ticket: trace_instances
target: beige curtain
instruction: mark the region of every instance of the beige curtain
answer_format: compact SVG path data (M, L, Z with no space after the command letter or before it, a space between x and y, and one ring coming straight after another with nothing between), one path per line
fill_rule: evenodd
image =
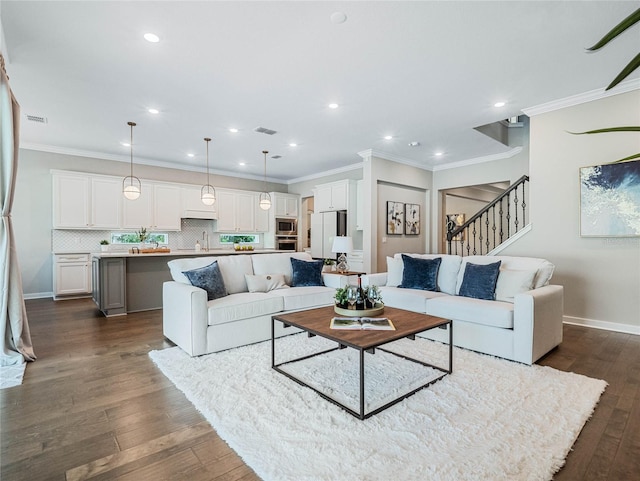
M32 346L22 288L22 282L17 257L11 219L11 214L18 160L19 130L19 106L10 88L6 74L2 66L4 62L0 55L0 205L2 216L0 226L0 335L3 341L0 366L8 366L20 364L37 359Z

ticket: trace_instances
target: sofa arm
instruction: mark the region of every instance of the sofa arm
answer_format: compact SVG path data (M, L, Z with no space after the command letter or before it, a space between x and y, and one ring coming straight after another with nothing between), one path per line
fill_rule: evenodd
M562 342L563 332L563 286L553 285L549 285L514 296L514 354L517 361L528 364L532 364L541 357Z
M198 356L206 353L208 320L207 299L206 291L197 287L173 281L163 283L163 335L192 356Z
M385 286L387 281L387 275L386 271L381 273L375 273L362 276L362 281L363 285L367 285Z

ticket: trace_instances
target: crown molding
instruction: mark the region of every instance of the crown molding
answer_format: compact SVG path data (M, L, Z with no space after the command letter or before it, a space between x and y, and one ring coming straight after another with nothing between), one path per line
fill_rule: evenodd
M433 167L432 171L442 171L457 168L499 160L510 158L522 152L524 147L519 146L505 152L501 153L488 155L450 163L436 166Z
M287 186L295 183L308 181L316 179L346 172L363 168L363 162L357 162L359 163L349 165L331 170L319 173L293 179L286 181Z
M130 163L130 157L121 155L67 148L35 143L21 142L19 149L38 151L50 153L83 157L127 163ZM205 173L205 168L183 164L174 163L138 157L135 161L134 164L178 170ZM264 181L264 177L259 175L247 174L215 169L210 169L210 174L251 180ZM267 177L266 180L271 183L286 184L289 182L277 178Z
M430 171L432 169L430 165L426 165L418 161L385 152L372 149L368 149L363 151L358 152L358 155L362 157L366 161L373 157L381 158L385 160L391 161L407 165L424 170Z
M581 104L636 90L640 88L640 78L626 81L619 84L612 90L607 91L603 88L598 89L560 99L523 109L522 110L526 115L530 117Z

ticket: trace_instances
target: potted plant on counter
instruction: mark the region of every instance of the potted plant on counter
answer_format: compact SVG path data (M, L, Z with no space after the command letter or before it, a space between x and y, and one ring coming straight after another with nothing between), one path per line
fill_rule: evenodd
M101 249L102 252L107 252L109 249L109 241L105 239L104 239L100 241Z
M335 260L329 258L325 258L323 262L323 272L330 272L334 270L335 262Z

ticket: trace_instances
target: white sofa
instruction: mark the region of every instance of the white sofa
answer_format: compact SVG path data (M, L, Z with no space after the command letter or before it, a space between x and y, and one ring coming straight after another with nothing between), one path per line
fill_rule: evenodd
M273 314L330 305L334 302L335 290L346 282L346 277L329 273L322 273L324 286L288 287L262 292L249 292L245 276L283 274L285 283L291 285L292 274L291 257L312 261L311 255L304 253L258 253L249 255L235 254L224 256L200 257L175 259L168 263L173 280L163 284L163 331L165 336L192 356L196 356L271 339L271 318ZM217 259L228 295L208 302L206 290L192 285L183 272L210 265ZM276 323L276 336L291 334L299 331L291 327L284 329L280 323Z
M393 258L387 258L388 271L363 277L363 284L372 283L380 287L385 305L433 315L453 320L453 340L457 346L527 364L531 364L562 342L563 302L563 287L549 284L555 266L545 259L524 257L498 256L472 256L464 257L441 254L405 254L414 257L426 259L442 258L437 275L438 292L415 289L400 288L403 272L402 254L395 254ZM467 263L488 264L501 261L496 290L497 300L477 299L458 295ZM421 336L448 343L448 331L434 328Z

